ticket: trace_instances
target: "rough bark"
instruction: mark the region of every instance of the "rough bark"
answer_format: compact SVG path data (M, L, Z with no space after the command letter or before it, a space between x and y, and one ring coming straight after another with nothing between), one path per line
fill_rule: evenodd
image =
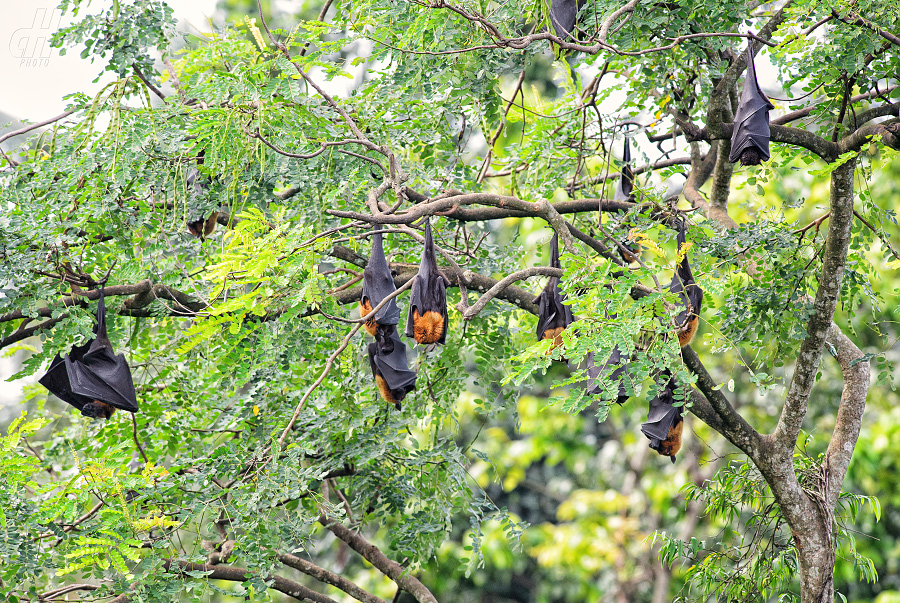
M834 599L833 576L834 567L833 514L859 433L869 381L869 367L860 350L833 322L846 262L853 216L853 178L856 160L852 159L833 170L831 177L831 215L813 313L808 326L807 336L801 345L795 370L777 427L772 435L759 435L734 409L709 375L696 353L689 347L682 349L684 362L698 378L697 386L701 393L693 392L692 412L747 454L764 476L791 529L797 549L803 603L832 603ZM835 428L816 484L807 489L801 485L793 467L793 453L803 420L807 414L809 399L826 341L843 369L844 385ZM723 140L701 163L697 151L691 176L685 186L685 195L693 205L724 229L735 225L727 213L727 201L732 169L713 158L727 153L727 142ZM862 129L822 152L823 156L834 158L843 150L856 148ZM698 190L711 174L714 178L711 202L706 202ZM726 124L720 128L724 134L730 127Z

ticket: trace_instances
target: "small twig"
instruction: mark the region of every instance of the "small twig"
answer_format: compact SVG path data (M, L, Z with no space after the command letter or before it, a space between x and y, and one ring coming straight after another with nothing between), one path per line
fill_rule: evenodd
M858 218L863 224L871 230L888 249L893 256L900 261L900 256L894 249L886 238L885 238L877 231L875 227L864 218L854 209L853 212L854 216Z
M814 227L818 228L821 223L826 219L830 217L831 213L830 210L824 214L804 227L793 231L792 234L802 234Z
M150 463L146 454L143 447L139 441L138 436L137 429L136 416L132 413L131 417L133 425L133 437L136 445L139 451L145 462L148 466Z
M132 64L132 68L136 76L157 96L162 100L165 101L166 95L162 92L153 84L147 79L141 71L136 64Z

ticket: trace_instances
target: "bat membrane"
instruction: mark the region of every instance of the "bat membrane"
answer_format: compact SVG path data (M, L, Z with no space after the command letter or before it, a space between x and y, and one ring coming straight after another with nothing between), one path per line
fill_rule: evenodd
M605 390L604 385L608 386L613 383L618 383L618 389L614 402L621 405L629 398L625 383L630 377L626 363L620 348L616 345L605 363L599 366L595 363L593 352L586 355L588 380L586 391L588 395L595 396L599 395Z
M550 339L554 341L554 348L562 343L561 333L575 320L569 307L563 304L563 298L559 289L560 278L556 277L550 277L542 292L535 298L533 303L538 304L539 308L538 323L536 333L538 340ZM551 243L551 267L560 268L558 241L558 235L554 233Z
M193 236L202 240L213 233L215 229L219 215L219 211L214 211L207 216L201 215L195 219L188 220L186 224L189 233ZM195 166L189 172L186 180L195 197L202 197L206 192L209 179L201 176L200 172ZM197 162L202 164L202 153Z
M674 406L675 400L674 395L677 384L670 371L666 370L662 374L662 378L666 379L666 383L663 389L649 403L648 421L641 425L641 431L650 441L650 448L657 451L659 455L671 457L673 464L681 447L683 430L682 406Z
M78 409L85 417L109 419L116 408L134 413L139 410L131 372L124 355L115 353L107 334L105 318L105 295L101 288L97 311L97 319L94 329L94 338L79 346L73 346L68 354L55 356L46 373L38 382L59 398Z
M380 225L375 225L372 240L372 251L364 271L362 293L360 303L360 311L362 316L368 315L380 302L397 290L384 251ZM365 328L372 336L376 336L376 325L398 325L400 312L395 299L392 299L383 307L365 324Z
M584 0L551 0L550 7L550 19L556 35L563 40L574 41L574 36L569 35L574 29L578 13Z
M408 368L406 356L406 347L401 340L394 325L378 325L374 341L368 345L368 352L370 364L378 391L386 402L393 404L398 410L402 409L400 403L410 391L415 390L416 373Z
M623 166L620 177L618 179L616 188L613 199L619 201L632 201L634 198L633 192L635 175L631 165L631 158L630 145L627 137L624 142L623 151Z
M412 337L420 344L445 343L448 326L448 317L446 295L446 287L449 282L438 270L430 222L426 221L423 249L418 273L413 282L405 333L407 337Z
M753 43L751 39L746 53L747 63L747 70L740 99L734 120L729 161L733 163L739 161L745 166L756 165L770 158L769 146L770 134L769 117L768 112L775 108L759 86L756 75L754 62Z
M679 340L680 347L685 347L691 343L698 330L699 324L699 314L702 308L703 292L694 279L686 252L683 258L679 263L669 287L669 291L678 295L680 308L675 320L676 330ZM679 225L677 239L680 251L686 240L686 227L683 221Z

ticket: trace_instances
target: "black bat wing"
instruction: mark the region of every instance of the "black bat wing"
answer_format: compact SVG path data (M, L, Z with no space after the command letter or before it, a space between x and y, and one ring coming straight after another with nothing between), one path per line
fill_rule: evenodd
M669 371L663 373L668 379L665 388L659 392L649 403L648 421L641 425L641 431L650 441L651 448L657 448L660 443L668 438L670 429L682 418L682 406L674 407L674 393L676 384Z
M61 355L57 354L51 362L47 372L39 379L39 383L56 396L80 411L86 404L91 403L94 399L81 396L73 391L73 381L78 381L77 373L80 369L80 360L90 346L90 341L81 346L74 346L69 354Z
M631 201L633 198L632 192L634 187L634 172L631 166L631 160L630 145L626 137L623 150L623 165L614 196L614 200L623 201Z
M438 271L430 223L426 220L425 227L425 240L418 273L413 284L410 299L405 333L407 337L415 337L415 324L413 312L417 310L420 317L425 316L426 312L435 312L443 317L443 328L437 343L445 343L449 319L447 310L446 291L446 278Z
M564 300L559 289L559 277L550 277L543 291L533 300L539 307L538 324L536 333L539 340L543 338L544 334L547 330L566 327L574 321L571 309L563 303ZM558 245L558 238L555 232L551 242L551 267L560 268Z
M97 311L97 322L95 326L95 337L79 363L81 370L76 371L72 386L73 392L81 396L90 398L133 413L139 411L131 371L123 354L116 355L107 334L105 318L105 301L102 288Z
M740 100L734 119L734 126L729 157L729 161L733 163L739 160L743 152L749 149L755 149L762 161L768 160L770 156L769 147L770 130L768 113L774 106L760 88L756 76L752 46L752 40L747 51L747 70Z
M699 316L702 308L703 290L696 284L686 252L676 268L676 272L670 284L670 291L679 295L681 308L676 318L676 325L682 327L687 324L692 316ZM679 250L686 241L686 228L683 222L679 226L679 230L677 238Z
M376 306L386 297L396 290L392 274L384 254L381 230L380 225L376 225L371 254L364 272L361 302L368 301L372 308ZM374 315L374 319L376 323L384 325L395 325L399 323L400 312L395 299L392 299Z
M105 302L102 289L97 312L97 321L94 328L95 338L80 346L74 346L68 355L61 356L57 355L51 363L47 373L38 381L56 396L80 410L87 404L97 401L131 412L138 412L138 407L131 372L123 355L116 355L108 338L105 322Z
M394 328L383 334L386 339L382 339L382 332L379 333L379 338L369 346L370 362L373 368L373 373L380 374L385 381L393 396L398 402L403 400L407 393L415 389L416 373L408 368L406 354L406 347Z
M565 40L574 29L581 2L577 0L551 0L550 7L550 20L557 36Z

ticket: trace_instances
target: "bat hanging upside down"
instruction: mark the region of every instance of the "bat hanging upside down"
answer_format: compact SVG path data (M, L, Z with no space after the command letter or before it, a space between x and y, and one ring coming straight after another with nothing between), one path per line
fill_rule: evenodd
M559 289L560 278L554 276L549 278L544 290L533 300L539 307L537 334L538 341L548 339L554 342L551 350L562 344L562 333L574 320L571 309L563 303L564 300ZM554 233L551 243L551 267L560 268L558 241L557 233Z
M673 464L676 459L676 455L681 449L684 424L682 406L674 407L674 397L676 382L670 371L665 370L662 377L667 379L666 384L656 397L649 402L648 420L641 427L642 432L650 441L650 448L656 450L660 455L670 457Z
M369 360L376 386L383 399L400 409L400 403L408 392L415 390L416 373L408 368L406 356L406 348L400 338L396 328L399 321L399 309L394 298L390 300L364 323L365 328L376 340L368 346ZM372 251L363 276L363 285L360 306L361 315L366 316L386 298L396 290L390 268L384 253L381 227L377 224L374 229Z
M669 287L671 292L679 295L680 303L680 310L675 319L676 331L678 336L680 347L685 347L691 343L698 330L699 324L699 314L702 308L703 291L695 282L686 251L678 266ZM686 241L686 227L683 221L679 224L679 231L677 237L679 252Z
M423 249L418 273L412 286L406 330L406 337L412 337L420 344L445 343L448 326L448 317L446 295L446 287L449 281L438 269L430 223L426 219Z
M94 338L81 345L73 346L67 354L54 356L46 374L38 381L59 398L78 409L84 417L109 419L117 408L133 413L138 411L136 394L130 370L124 355L115 353L107 334L104 291L101 287L94 330Z

